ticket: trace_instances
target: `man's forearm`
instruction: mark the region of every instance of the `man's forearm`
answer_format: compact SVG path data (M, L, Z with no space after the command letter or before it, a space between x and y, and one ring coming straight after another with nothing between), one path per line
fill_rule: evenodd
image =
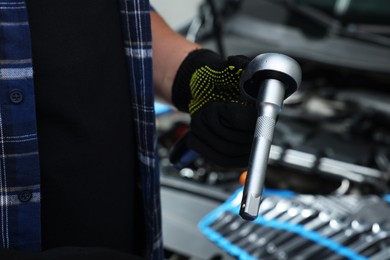
M201 46L186 39L181 35L172 30L169 26L158 13L152 11L151 16L153 55L153 66L154 74L153 78L156 91L156 94L171 103L171 91L174 79L175 79L176 73L180 65L187 55L192 51L201 48Z

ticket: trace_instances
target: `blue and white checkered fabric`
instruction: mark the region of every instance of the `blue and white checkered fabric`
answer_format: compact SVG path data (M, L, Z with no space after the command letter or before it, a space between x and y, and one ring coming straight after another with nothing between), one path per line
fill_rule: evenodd
M29 252L39 251L41 247L40 220L40 175L36 125L35 104L30 36L25 0L0 0L0 146L0 247ZM143 197L147 229L148 259L163 259L159 186L159 175L157 155L156 151L157 141L155 130L154 97L153 90L151 30L150 25L150 5L148 0L119 0L125 44L125 51L127 58L134 117L138 142L137 146L141 177L143 188Z

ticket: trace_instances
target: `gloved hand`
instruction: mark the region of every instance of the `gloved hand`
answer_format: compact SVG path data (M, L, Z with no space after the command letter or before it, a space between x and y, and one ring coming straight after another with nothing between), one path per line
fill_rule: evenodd
M179 110L189 113L191 117L190 130L186 138L186 145L211 162L226 167L246 167L248 163L255 127L257 112L254 105L246 102L240 95L239 80L244 69L251 60L246 56L231 56L226 60L210 50L201 49L191 52L182 63L177 73L172 90L172 102Z

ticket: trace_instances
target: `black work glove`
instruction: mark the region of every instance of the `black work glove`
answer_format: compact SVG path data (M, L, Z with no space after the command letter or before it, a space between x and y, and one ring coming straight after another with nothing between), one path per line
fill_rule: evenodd
M172 90L172 102L179 110L190 113L191 119L190 130L186 137L187 146L200 154L205 158L213 163L226 167L246 167L248 163L255 127L257 112L254 105L246 102L240 95L239 82L243 70L250 61L249 57L241 56L233 56L223 59L217 54L209 50L202 49L191 52L182 63L177 73Z

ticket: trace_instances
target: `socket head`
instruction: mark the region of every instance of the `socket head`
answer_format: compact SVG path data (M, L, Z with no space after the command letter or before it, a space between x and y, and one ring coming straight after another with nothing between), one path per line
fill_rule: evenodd
M288 56L277 53L265 53L257 56L247 65L240 79L240 90L243 97L249 101L256 102L258 95L261 90L262 82L267 79L275 79L281 81L286 87L284 99L285 99L295 92L298 88L301 82L301 74L302 74L300 66L297 61Z

